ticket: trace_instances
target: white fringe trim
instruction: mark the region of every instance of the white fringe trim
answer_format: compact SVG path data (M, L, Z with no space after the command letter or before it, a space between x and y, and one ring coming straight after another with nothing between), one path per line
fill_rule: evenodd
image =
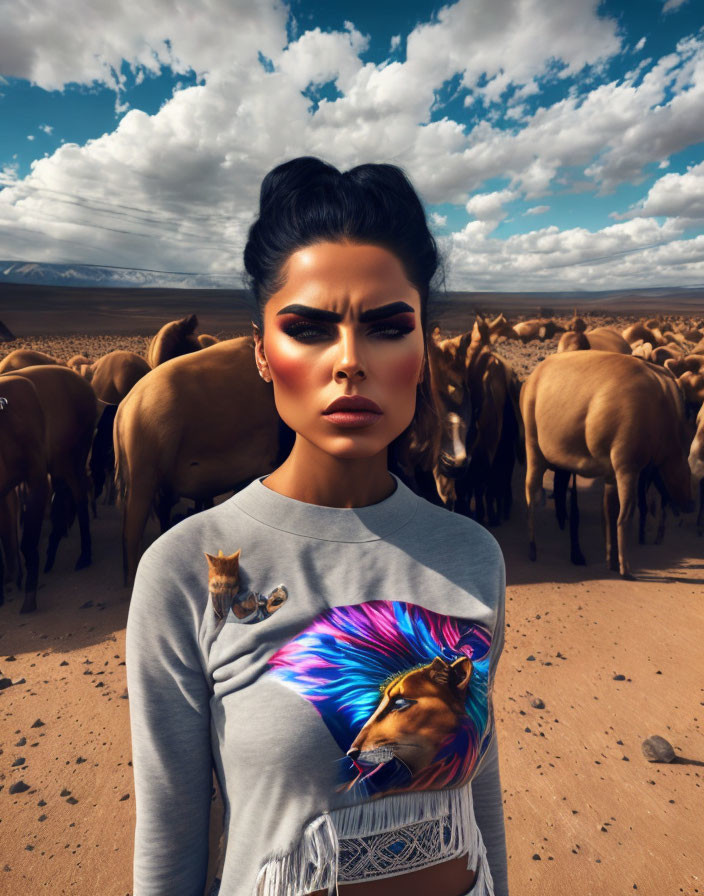
M304 896L320 889L327 889L329 896L338 894L338 870L339 840L384 833L424 820L448 818L451 830L450 843L437 859L437 863L468 853L467 869L477 869L477 874L470 896L494 896L493 882L488 864L485 844L475 820L471 788L468 783L461 788L390 795L384 798L324 813L305 827L298 845L287 854L271 857L261 869L256 880L253 896ZM405 873L403 869L398 869L392 876Z

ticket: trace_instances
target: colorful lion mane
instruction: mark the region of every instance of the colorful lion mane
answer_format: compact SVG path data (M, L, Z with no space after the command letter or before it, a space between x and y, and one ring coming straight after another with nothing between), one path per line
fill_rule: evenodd
M458 786L466 781L489 744L493 726L491 703L487 693L491 633L480 625L459 618L438 614L415 604L396 601L376 600L359 604L335 607L323 612L304 630L270 657L268 674L310 701L320 714L342 751L346 754L357 734L379 704L384 687L395 677L417 667L430 663L439 656L449 663L465 655L472 660L473 672L465 706L467 714L452 737L442 744L432 763L413 778L405 764L393 759L382 769L362 781L360 786L366 797L389 791L435 789ZM341 782L351 782L358 774L358 768L345 756L341 762Z

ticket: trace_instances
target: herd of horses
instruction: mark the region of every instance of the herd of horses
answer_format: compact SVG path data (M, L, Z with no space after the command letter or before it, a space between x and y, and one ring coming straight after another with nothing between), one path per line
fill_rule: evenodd
M651 485L659 498L658 542L663 536L667 508L686 513L696 510L694 490L699 482L699 533L704 525L704 321L645 320L620 331L604 327L589 329L576 312L564 325L545 317L511 324L503 313L490 321L478 313L469 331L444 339L436 326L428 340L427 405L397 442L389 468L421 497L490 526L510 517L514 466L524 464L530 558L536 559L535 508L545 500L543 477L551 469L556 515L562 529L569 518L572 562L585 562L579 546L576 475L604 480L603 507L607 565L629 579L627 524L638 507L639 539L643 542ZM66 361L29 349L12 350L0 362L0 604L6 581L22 586L24 557L24 599L20 613L34 612L39 572L39 542L47 511L51 525L44 573L52 568L59 543L77 517L81 534L77 570L91 563L90 508L106 488L106 500L121 503L123 576L126 587L134 580L147 520L155 512L162 532L175 523L174 507L180 499L192 499L194 513L283 463L295 436L277 415L272 386L257 375L251 335L222 340L197 332L198 320L195 314L165 324L148 344L147 357L119 349L94 360L79 354ZM557 340L557 345L522 382L500 350L505 341Z

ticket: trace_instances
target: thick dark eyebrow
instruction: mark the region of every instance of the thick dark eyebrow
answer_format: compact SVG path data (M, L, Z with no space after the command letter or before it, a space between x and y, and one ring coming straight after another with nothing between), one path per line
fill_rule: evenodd
M277 314L294 313L310 319L329 322L339 322L342 318L341 314L327 310L299 304L290 304L281 309ZM366 322L380 320L402 312L414 312L414 308L404 301L398 301L363 312L359 315L360 322Z

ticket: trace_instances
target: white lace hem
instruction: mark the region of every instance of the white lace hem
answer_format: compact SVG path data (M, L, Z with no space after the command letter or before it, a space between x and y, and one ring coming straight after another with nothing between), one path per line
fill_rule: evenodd
M327 889L329 896L339 893L338 887L356 880L376 879L398 875L467 854L467 868L478 870L471 896L495 896L484 843L474 815L471 784L460 788L393 795L374 801L324 813L305 827L298 846L286 854L271 856L257 875L253 896L304 896L321 889ZM363 873L359 856L353 855L355 842L379 836L379 847ZM414 839L421 852L418 865L411 860L405 847L400 851L396 865L388 851L381 844L405 839L410 847ZM347 867L341 867L341 854L347 857ZM424 832L420 841L417 834L424 823ZM434 835L429 823L437 819ZM339 841L348 841L341 850ZM393 832L392 838L380 836ZM350 870L358 876L349 877Z

